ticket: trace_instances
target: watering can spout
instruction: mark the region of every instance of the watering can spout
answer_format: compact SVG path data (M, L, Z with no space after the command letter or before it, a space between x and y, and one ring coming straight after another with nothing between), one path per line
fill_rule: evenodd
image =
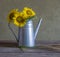
M39 30L42 20L42 19L43 18L39 19L39 21L36 27L35 34L34 35L34 39L36 39L37 34Z

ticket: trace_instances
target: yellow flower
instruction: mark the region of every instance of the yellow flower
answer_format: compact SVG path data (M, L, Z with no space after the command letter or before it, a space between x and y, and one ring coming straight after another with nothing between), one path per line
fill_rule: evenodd
M14 9L12 10L11 10L8 16L8 21L9 23L14 21L14 20L19 14L18 9Z
M26 23L27 20L23 19L19 14L19 17L18 15L14 21L14 24L18 26L19 27L23 27Z
M34 11L30 8L26 7L24 7L23 11L19 12L18 13L18 9L15 9L11 10L8 16L8 21L9 23L12 22L19 27L21 27L25 26L25 25L28 21L30 19L36 15Z
M35 13L31 8L25 7L23 10L23 17L24 19L28 19L36 15Z

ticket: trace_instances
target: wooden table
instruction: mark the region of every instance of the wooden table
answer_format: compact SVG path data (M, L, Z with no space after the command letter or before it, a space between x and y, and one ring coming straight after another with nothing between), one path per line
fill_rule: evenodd
M55 45L54 43L48 44L50 43L46 44L48 43L43 43L42 45L41 41L39 46L39 44L35 46L37 47L35 48L23 48L23 50L20 48L18 48L18 43L16 41L4 40L2 41L0 41L0 57L60 57L60 44L59 44L55 42Z

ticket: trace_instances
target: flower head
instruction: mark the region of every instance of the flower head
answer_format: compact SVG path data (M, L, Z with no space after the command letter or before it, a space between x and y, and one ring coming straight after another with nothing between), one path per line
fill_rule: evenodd
M23 17L24 19L28 19L34 17L36 15L34 11L30 8L26 7L24 7L23 11L22 14L23 12Z
M14 21L14 20L19 14L18 9L14 9L12 10L11 10L8 16L8 21L9 23Z
M24 19L20 16L22 15L20 15L16 17L14 21L14 24L18 26L19 27L23 27L25 25L27 20Z

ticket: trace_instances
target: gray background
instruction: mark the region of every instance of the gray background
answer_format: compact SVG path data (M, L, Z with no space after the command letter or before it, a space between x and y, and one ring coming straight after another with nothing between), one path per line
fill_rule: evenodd
M29 7L33 8L33 9L36 13L38 17L38 19L33 20L34 24L34 29L35 27L35 26L38 22L39 18L43 17L41 18L43 18L43 22L42 23L39 31L37 36L37 40L43 41L41 40L50 41L55 41L60 40L60 0L0 0L0 40L15 40L15 37L14 37L9 29L7 23L8 25L7 18L9 11L15 8L18 8L20 12L25 6ZM14 30L16 35L17 35L18 28L14 25L11 25Z

